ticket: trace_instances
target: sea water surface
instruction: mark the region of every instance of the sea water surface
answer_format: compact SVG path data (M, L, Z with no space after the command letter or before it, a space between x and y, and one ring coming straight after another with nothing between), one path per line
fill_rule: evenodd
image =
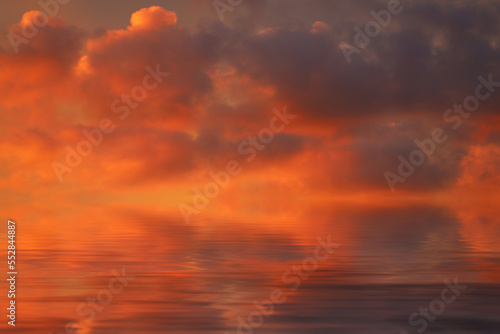
M26 216L18 222L18 264L17 325L15 329L2 322L0 333L150 334L155 333L297 333L388 334L393 333L500 334L500 210L492 206L441 206L422 203L391 206L379 206L324 203L281 208L284 215L259 211L228 217L205 217L188 225L182 219L134 210L97 208L75 209L71 214ZM330 253L322 247L315 265L312 259L319 244L318 237L339 245ZM441 302L445 281L462 286L457 295L448 290L447 298L454 301L445 303ZM431 307L436 311L426 317L416 314L413 325L408 321L412 314ZM258 306L279 292L281 298L271 305Z

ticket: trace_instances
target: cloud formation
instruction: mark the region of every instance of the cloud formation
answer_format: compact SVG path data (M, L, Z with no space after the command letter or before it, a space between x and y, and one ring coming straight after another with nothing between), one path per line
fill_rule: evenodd
M20 45L19 54L6 50L0 51L0 86L5 96L0 103L4 120L1 127L4 155L0 169L11 182L2 186L8 190L16 182L28 188L33 183L61 189L72 186L85 190L93 179L101 190L111 185L125 189L174 186L180 193L187 194L193 186L207 180L207 171L221 169L230 159L242 159L236 147L268 125L273 109L285 106L299 116L246 169L240 180L241 184L281 184L288 193L305 192L328 195L388 190L383 175L384 171L397 168L397 156L415 150L414 140L426 136L437 126L445 126L442 117L444 111L474 92L479 74L500 81L499 54L499 5L492 0L474 4L451 1L415 3L391 23L351 64L347 64L339 45L353 39L353 26L365 24L367 15L355 14L342 21L337 13L353 10L336 2L318 2L309 8L294 2L291 10L304 10L304 21L294 25L280 24L260 13L254 4L246 4L240 14L236 10L227 24L206 20L191 28L182 25L176 13L157 6L141 9L131 14L129 26L96 34L53 17L28 43ZM498 149L497 130L490 125L498 121L497 107L500 94L492 94L439 151L404 186L406 191L435 192L473 184L499 184L495 172ZM66 184L60 185L51 170L51 161L63 161L67 146L74 146L83 139L82 131L96 129L103 118L110 118L117 127L75 171L64 176ZM112 107L114 101L130 94L132 89L143 82L147 66L167 71L170 75L122 120ZM34 19L37 11L26 12L9 31L18 33ZM355 11L361 13L379 9L377 2L360 2ZM316 14L321 9L333 11L332 17ZM241 25L232 21L241 14ZM263 0L262 6L273 6Z

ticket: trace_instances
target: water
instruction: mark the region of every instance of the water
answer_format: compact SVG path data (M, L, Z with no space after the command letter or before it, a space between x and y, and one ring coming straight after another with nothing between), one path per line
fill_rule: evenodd
M82 334L221 333L241 333L344 333L348 334L415 333L426 324L424 332L448 334L497 333L500 326L500 247L498 242L500 234L499 210L493 206L475 204L439 205L419 202L415 204L381 205L325 203L319 204L302 203L281 207L277 210L248 208L224 217L204 216L187 226L178 216L131 209L90 207L70 210L63 214L42 212L38 214L18 212L18 264L17 325L14 330L2 322L0 333L78 333ZM440 300L445 280L452 281L468 286L433 319L411 326L408 319L413 313L425 308L435 299ZM317 268L310 262L309 272L302 269L300 275L290 272L283 280L283 274L302 264L305 258L314 258L319 238L326 240L329 235L338 246L331 254L321 248L321 260L316 260ZM270 299L273 291L281 292L283 301L266 307L259 314L254 303ZM114 278L112 271L125 274L124 284ZM246 325L250 314L254 315L252 328Z

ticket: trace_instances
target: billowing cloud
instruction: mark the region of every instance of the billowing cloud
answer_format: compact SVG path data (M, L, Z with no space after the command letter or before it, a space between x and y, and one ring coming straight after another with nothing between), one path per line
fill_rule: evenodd
M334 194L369 191L389 191L383 172L397 170L400 155L407 157L417 147L414 141L428 138L436 127L446 128L450 138L404 185L404 190L432 192L478 182L498 182L493 173L496 167L473 174L475 164L490 166L498 149L495 130L490 126L500 94L493 91L500 76L498 65L498 5L488 1L476 5L448 2L414 4L398 17L360 54L354 54L352 63L347 62L340 46L353 41L352 27L366 23L366 17L351 16L345 22L334 15L329 19L322 15L308 19L319 7L342 12L353 10L336 3L319 2L308 9L295 2L294 7L304 10L308 21L293 26L275 23L262 15L251 25L252 5L243 5L244 22L237 24L231 19L227 25L214 21L204 21L190 28L179 23L178 14L157 6L140 9L131 14L129 25L97 34L72 26L60 19L50 18L30 41L19 45L19 54L2 50L0 84L5 96L0 103L5 120L2 130L6 155L1 170L13 180L38 180L44 184L65 188L65 183L91 189L105 189L110 185L133 191L139 187L175 185L175 189L185 194L198 184L208 181L208 171L222 169L231 159L245 163L247 157L238 150L239 146L268 127L275 108L286 108L297 117L260 150L253 162L246 164L240 180L227 193L235 194L250 183L263 184L268 180L271 192ZM109 119L114 127L79 165L64 175L63 185L51 171L51 162L65 163L69 147L75 150L82 141L88 140L84 133L98 131L102 119ZM494 84L486 88L492 95L454 132L443 119L443 112L475 92L480 74L486 79L490 73ZM41 13L30 10L9 31L19 34ZM357 4L356 11L373 9L374 3ZM88 184L88 180L98 180L98 186ZM20 158L19 149L27 152Z

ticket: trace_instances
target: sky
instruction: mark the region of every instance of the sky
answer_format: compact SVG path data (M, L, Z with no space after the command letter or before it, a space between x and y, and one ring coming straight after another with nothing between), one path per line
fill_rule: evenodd
M499 81L498 54L499 5L494 1L469 2L452 1L404 3L413 15L395 14L390 23L359 53L350 54L350 64L344 55L347 45L355 46L356 28L370 21L370 11L387 8L384 2L360 2L345 6L342 1L291 2L287 6L271 1L245 2L225 13L221 22L214 7L205 1L147 1L106 2L114 14L97 2L74 1L59 7L59 12L26 43L17 44L18 54L7 39L0 54L2 97L2 198L9 205L21 205L35 198L60 202L75 200L90 201L97 197L112 201L139 201L149 196L166 209L191 196L193 187L210 182L208 171L221 171L231 159L241 159L243 173L221 195L220 202L247 196L264 199L287 196L312 197L407 196L430 196L457 191L485 198L498 188L499 139L497 107L499 95L494 92L475 111L464 116L452 111L444 121L445 112L475 92L479 77ZM74 148L85 138L81 132L96 130L104 117L113 121L115 128L71 173L66 169L61 183L53 163L65 163L67 145ZM446 139L410 177L396 181L392 192L385 172L397 173L400 155L408 160L417 140L430 139L435 128L444 128ZM297 116L248 164L238 151L239 145L268 125L276 108ZM121 120L110 104L142 82L148 66L170 74ZM22 36L22 25L34 18L41 5L23 1L10 4L9 11L4 11L3 30Z
M4 3L0 15L0 204L5 217L21 222L20 237L27 251L23 266L31 270L24 287L31 330L60 330L68 318L73 319L75 299L93 293L111 267L128 266L141 283L131 290L131 299L149 296L150 327L137 332L152 333L168 323L154 303L186 297L181 326L196 326L191 332L224 327L237 316L232 306L251 303L243 289L260 291L277 283L275 276L313 247L317 237L333 231L345 250L311 281L312 290L305 289L282 311L288 322L283 332L291 332L290 323L301 300L318 301L320 318L325 309L344 306L336 282L346 279L360 284L435 283L458 272L469 281L492 284L498 282L498 206L495 199L500 185L500 113L500 3L495 0L448 0L438 1L244 0L234 6L225 1L194 0L22 1ZM62 304L51 303L50 317L41 319L38 298L56 296ZM105 319L117 320L112 312L84 329L86 334L105 333ZM128 314L128 322L145 317L125 301L114 310ZM338 299L333 306L321 298L323 282ZM182 287L171 291L161 285L159 277L166 277ZM203 314L206 324L193 323L190 314ZM211 295L220 281L224 289L217 298ZM375 318L372 308L361 314L367 319ZM250 275L255 268L264 271L261 278ZM471 298L463 302L470 308L477 302ZM393 290L382 290L388 299ZM162 306L175 311L176 305Z

